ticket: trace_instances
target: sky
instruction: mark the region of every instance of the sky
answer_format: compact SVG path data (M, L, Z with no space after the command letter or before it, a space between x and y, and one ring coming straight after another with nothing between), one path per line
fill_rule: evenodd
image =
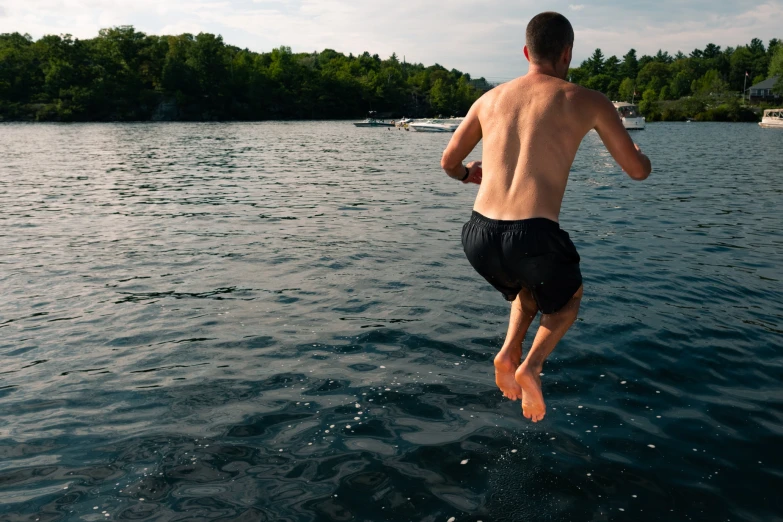
M147 34L172 34L208 32L222 35L227 43L262 53L284 44L299 53L328 49L357 54L367 51L385 58L396 52L400 58L429 65L436 63L494 81L504 81L525 73L528 65L522 53L525 27L532 16L546 9L560 12L569 18L575 30L574 66L600 47L606 56L622 56L633 46L640 56L662 49L673 54L680 50L686 53L712 42L723 47L748 44L755 36L767 43L771 38L783 38L783 0L691 0L669 0L601 1L571 0L546 2L523 0L0 0L0 33L18 32L38 38L46 34L70 34L78 38L93 38L101 28L128 24Z

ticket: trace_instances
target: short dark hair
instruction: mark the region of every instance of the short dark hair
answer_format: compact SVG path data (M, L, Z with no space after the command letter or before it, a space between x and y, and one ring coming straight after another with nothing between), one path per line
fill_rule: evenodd
M566 17L556 12L544 12L535 16L529 23L526 30L526 44L532 59L536 61L545 61L555 64L567 47L573 45L574 35L573 27Z

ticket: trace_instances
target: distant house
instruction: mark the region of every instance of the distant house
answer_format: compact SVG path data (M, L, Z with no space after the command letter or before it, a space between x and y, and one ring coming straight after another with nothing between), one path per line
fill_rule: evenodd
M780 76L775 76L750 87L749 90L749 95L751 99L755 98L758 99L771 100L780 98L780 95L773 94L772 90L779 77Z

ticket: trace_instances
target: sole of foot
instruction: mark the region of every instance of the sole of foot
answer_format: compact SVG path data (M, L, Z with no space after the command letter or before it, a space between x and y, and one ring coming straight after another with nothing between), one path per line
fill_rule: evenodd
M494 360L496 383L498 387L505 397L513 401L518 399L522 399L522 391L515 379L515 375L518 365L514 363L511 357L503 354L498 354Z
M541 421L544 417L546 413L546 408L541 387L540 372L528 367L524 364L519 367L515 373L515 381L520 387L523 393L522 406L524 417L530 419L535 423Z

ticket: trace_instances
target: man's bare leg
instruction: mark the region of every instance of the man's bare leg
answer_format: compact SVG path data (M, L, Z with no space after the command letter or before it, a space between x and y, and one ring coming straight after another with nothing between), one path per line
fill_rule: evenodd
M539 328L531 348L526 358L515 372L515 379L521 388L523 393L522 407L524 416L534 422L542 420L546 411L545 404L541 388L540 374L545 361L576 319L583 293L583 287L580 287L568 303L556 313L542 315Z
M538 311L536 303L528 290L523 289L512 303L508 330L504 344L494 360L496 379L496 384L506 397L512 400L522 399L522 391L515 379L515 373L520 364L522 352L522 342L531 323Z

